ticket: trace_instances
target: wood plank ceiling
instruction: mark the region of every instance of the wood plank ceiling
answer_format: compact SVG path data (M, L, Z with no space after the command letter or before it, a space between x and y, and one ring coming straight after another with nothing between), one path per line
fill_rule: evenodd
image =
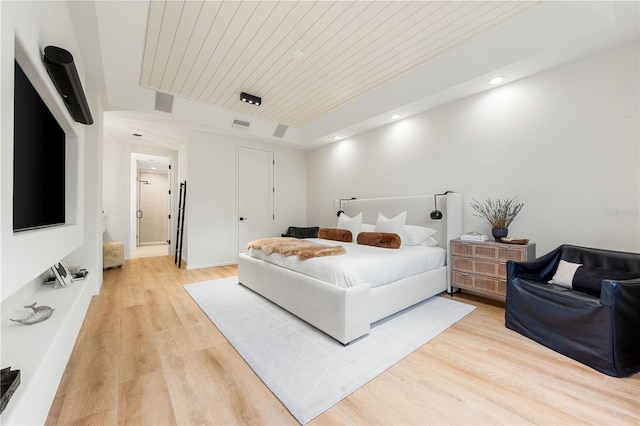
M271 120L291 126L301 126L406 73L451 49L530 9L538 3L529 1L276 1L151 1L141 79L142 86ZM242 91L262 97L263 104L258 107L239 101L239 95Z

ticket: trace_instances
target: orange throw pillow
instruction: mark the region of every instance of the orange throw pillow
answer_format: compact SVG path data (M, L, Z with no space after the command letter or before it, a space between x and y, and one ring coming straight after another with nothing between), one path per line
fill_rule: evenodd
M322 239L338 241L343 242L353 242L353 237L351 231L343 229L331 228L321 228L318 233L318 238Z
M400 248L401 244L401 238L398 234L394 233L376 232L360 232L357 237L357 243L361 245L367 245L376 247L396 249Z

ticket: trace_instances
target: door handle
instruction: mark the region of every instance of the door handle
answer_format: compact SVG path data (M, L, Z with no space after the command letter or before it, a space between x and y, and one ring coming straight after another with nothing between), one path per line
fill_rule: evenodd
M241 221L245 221L249 219L246 217L240 217L239 220Z
M137 210L136 213L136 217L137 219L141 219L143 216L143 211L141 210Z

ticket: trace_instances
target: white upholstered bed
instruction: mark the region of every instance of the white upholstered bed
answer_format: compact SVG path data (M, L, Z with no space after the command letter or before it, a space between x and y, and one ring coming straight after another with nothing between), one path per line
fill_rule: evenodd
M240 283L265 297L344 344L368 334L372 323L449 289L448 285L450 257L447 253L447 265L409 276L386 284L373 287L367 282L343 287L252 257L246 253L240 253L238 263L238 275ZM461 194L452 193L438 197L438 209L443 212L443 220L431 220L429 214L434 208L434 195L350 200L342 205L346 214L352 217L361 212L363 216L363 223L375 224L379 212L390 218L407 211L406 224L430 227L438 231L434 236L439 242L439 247L448 248L448 241L462 235L461 212Z

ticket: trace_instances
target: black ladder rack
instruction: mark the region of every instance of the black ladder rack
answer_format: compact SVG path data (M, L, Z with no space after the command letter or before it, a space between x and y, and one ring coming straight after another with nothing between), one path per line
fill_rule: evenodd
M187 182L180 183L179 205L178 210L177 229L175 258L174 263L177 263L179 268L181 268L182 256L183 233L184 223L184 219L186 199L186 188Z

